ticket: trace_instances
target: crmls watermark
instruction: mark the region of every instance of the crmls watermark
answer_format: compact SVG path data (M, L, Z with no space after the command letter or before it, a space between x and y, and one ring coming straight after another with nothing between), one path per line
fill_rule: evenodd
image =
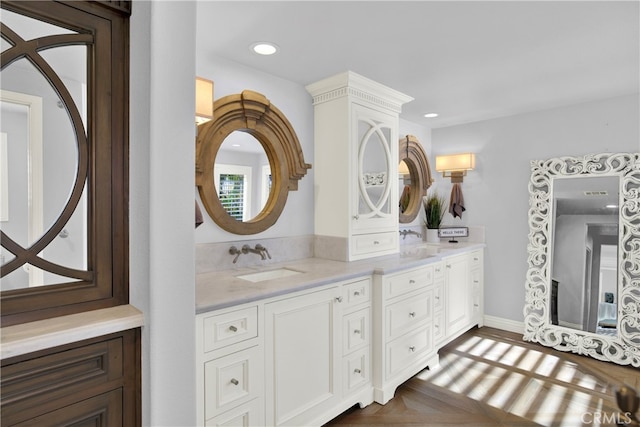
M619 413L608 413L602 412L596 411L598 412L586 412L582 414L581 421L585 424L589 424L600 425L605 424L612 425L610 424L619 425L629 425L633 422L633 418L631 412Z

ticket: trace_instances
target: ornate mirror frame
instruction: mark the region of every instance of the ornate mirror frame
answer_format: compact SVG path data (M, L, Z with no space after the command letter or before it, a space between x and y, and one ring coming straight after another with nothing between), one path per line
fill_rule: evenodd
M419 213L422 206L422 199L433 182L433 179L429 162L425 152L422 146L416 137L412 135L407 135L399 140L399 160L404 161L408 168L411 177L410 192L411 195L418 195L415 197L410 197L408 205L404 212L399 212L399 223L409 223L413 221Z
M222 228L231 233L245 235L259 233L271 227L277 220L285 206L289 191L297 190L299 181L312 166L305 162L299 141L293 128L283 113L277 108L262 94L245 89L241 94L229 95L214 101L214 120L199 125L196 143L196 182L202 202L209 216ZM272 188L268 199L260 214L248 221L238 221L227 213L220 202L214 182L214 167L217 154L226 137L234 131L246 132L256 138L264 149L271 166Z
M526 283L526 300L524 310L524 340L535 342L563 351L568 351L619 364L640 367L640 153L605 153L576 157L565 157L531 161L532 172L529 187L530 200L529 221L528 269ZM553 179L576 176L616 176L620 178L618 252L618 321L616 338L550 324L551 273L553 221Z

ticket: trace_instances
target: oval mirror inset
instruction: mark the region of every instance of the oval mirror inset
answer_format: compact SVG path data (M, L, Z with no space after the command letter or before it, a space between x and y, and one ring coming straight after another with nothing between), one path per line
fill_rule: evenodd
M258 216L268 201L272 187L271 166L265 150L257 139L248 133L238 130L229 134L225 139L216 155L213 173L217 195L225 211L234 219L240 221L248 221Z

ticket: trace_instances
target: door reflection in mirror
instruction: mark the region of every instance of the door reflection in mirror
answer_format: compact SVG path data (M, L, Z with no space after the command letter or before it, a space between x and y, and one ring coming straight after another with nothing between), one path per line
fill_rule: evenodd
M239 221L249 221L260 213L268 200L271 189L271 170L268 158L264 149L258 140L248 133L241 131L233 131L226 137L217 154L214 169L215 186L220 202L227 213L233 218Z
M619 177L573 177L553 180L553 202L554 216L552 242L553 259L551 273L553 281L557 283L557 301L552 301L552 306L557 306L558 325L608 335L616 335L617 291L617 256L619 204Z

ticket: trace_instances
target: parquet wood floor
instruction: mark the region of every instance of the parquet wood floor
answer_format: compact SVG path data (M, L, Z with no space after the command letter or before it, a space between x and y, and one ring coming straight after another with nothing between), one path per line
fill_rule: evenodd
M599 361L579 355L565 353L523 341L521 335L486 327L470 331L440 350L440 366L431 371L425 370L407 381L397 389L395 397L385 405L374 403L364 408L355 406L328 423L325 427L398 426L506 426L513 427L546 426L570 427L575 426L615 426L618 421L622 425L629 420L619 410L615 402L614 389L625 383L640 391L640 370Z

